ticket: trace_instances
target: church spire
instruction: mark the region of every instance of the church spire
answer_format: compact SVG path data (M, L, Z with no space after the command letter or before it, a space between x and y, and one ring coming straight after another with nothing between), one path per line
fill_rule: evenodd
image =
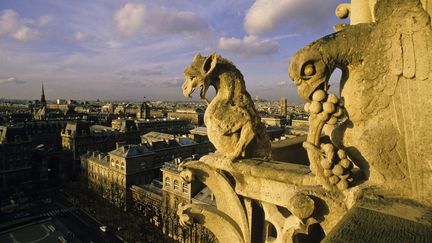
M46 106L46 102L44 90L44 85L42 81L42 89L41 100L41 104L42 106Z

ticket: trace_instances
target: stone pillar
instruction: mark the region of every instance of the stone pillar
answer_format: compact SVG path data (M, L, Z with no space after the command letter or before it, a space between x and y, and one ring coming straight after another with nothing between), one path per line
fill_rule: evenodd
M430 0L421 0L421 2L424 8L429 14L430 16L432 13L432 1Z
M377 0L370 0L372 1L366 0L351 0L351 4L350 21L351 25L353 25L361 23L369 23L373 21L371 10L371 6L370 6L369 2L374 2Z

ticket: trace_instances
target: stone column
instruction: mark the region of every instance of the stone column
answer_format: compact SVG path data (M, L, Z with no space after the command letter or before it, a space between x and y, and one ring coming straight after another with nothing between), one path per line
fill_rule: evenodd
M421 0L421 2L424 8L429 14L430 16L432 12L432 1L430 0Z
M369 23L373 21L371 10L371 6L370 6L369 2L374 2L377 0L370 0L372 1L366 0L351 0L351 1L350 24L353 25L361 23Z

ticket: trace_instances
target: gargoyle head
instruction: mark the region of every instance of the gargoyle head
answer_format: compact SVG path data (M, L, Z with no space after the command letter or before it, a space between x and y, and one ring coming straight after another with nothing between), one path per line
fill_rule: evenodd
M298 86L298 93L300 97L306 101L310 101L312 93L319 87L322 87L326 91L328 87L328 81L331 75L335 68L334 64L325 61L321 53L318 49L313 46L307 46L298 52L292 57L289 68L289 74L294 83Z
M197 87L201 87L200 96L201 99L206 99L205 95L211 83L211 76L216 66L219 56L215 53L207 57L202 57L198 52L194 58L191 64L184 70L185 80L182 86L184 96L190 98L192 93L194 92Z

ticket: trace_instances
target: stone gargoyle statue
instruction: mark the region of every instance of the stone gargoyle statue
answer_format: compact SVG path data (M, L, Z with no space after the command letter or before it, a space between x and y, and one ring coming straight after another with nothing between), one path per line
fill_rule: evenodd
M432 49L432 32L430 16L423 8L419 0L378 0L374 8L375 22L345 26L338 32L322 38L303 48L292 57L288 73L298 88L299 96L311 104L307 107L316 119L324 112L320 119L329 122L336 103L343 110L347 119L337 124L330 136L336 149L342 150L341 154L348 157L366 175L367 183L372 184L398 195L414 198L432 205ZM336 67L342 70L340 88L342 103L335 99L332 106L321 100L328 96L329 79ZM324 174L326 169L319 161L319 155L310 160L314 164L313 173ZM315 144L308 149L319 151L320 147Z
M233 63L226 59L215 53L206 57L202 57L199 52L194 58L191 64L184 70L185 81L182 86L183 94L189 98L196 88L201 88L200 97L208 103L204 118L209 139L213 144L218 152L231 160L242 158L250 158L255 157L269 159L271 154L270 141L266 133L265 127L260 118L249 93L247 92L243 76ZM215 97L210 101L206 98L206 94L210 86L214 87L216 91Z

